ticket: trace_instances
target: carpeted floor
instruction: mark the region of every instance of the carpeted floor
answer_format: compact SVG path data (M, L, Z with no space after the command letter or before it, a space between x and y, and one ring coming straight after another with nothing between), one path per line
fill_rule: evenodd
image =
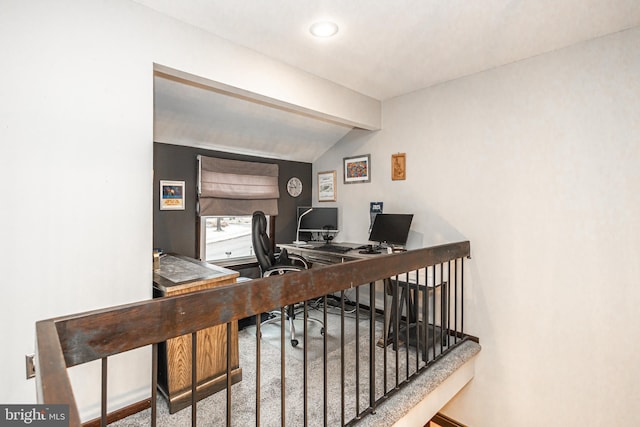
M369 348L370 320L368 311L361 311L358 329L354 312L345 315L344 402L342 398L341 372L341 328L339 310L333 307L329 312L326 328L327 342L327 425L332 426L341 425L342 409L344 405L344 419L348 421L369 406ZM304 426L303 380L304 354L306 346L308 361L307 410L307 425L312 426L324 426L323 338L318 325L309 322L307 343L302 338L302 320L295 320L300 339L298 347L291 347L287 334L285 341L285 414L287 426ZM281 401L280 324L263 325L261 345L261 365L260 426L281 426ZM232 426L256 426L256 346L255 325L239 331L240 365L244 379L231 387L232 415ZM396 352L389 345L386 350L387 356L387 391L396 386L396 361L401 383L406 377L407 368L410 374L416 371L416 349L409 347L409 356L403 346ZM226 426L226 391L222 391L198 402L198 426ZM158 397L158 426L191 426L191 407L170 415L164 397ZM384 349L375 346L375 368L374 372L376 399L384 393ZM393 424L402 414L389 409L364 418L362 425L384 426ZM150 409L111 424L115 426L133 427L150 425ZM383 318L377 315L375 324L374 341L382 335ZM310 310L310 316L322 320L322 311ZM359 364L359 379L356 375L356 359ZM391 400L402 394L401 392L390 399L386 406L392 405ZM356 345L356 329L359 333L358 345ZM356 391L361 398L357 402ZM427 384L425 390L433 386Z

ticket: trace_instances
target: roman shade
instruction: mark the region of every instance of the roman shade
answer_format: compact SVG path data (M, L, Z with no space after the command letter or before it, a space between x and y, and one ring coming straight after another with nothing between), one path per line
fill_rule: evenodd
M250 162L209 157L198 155L198 190L199 216L232 215L251 215L256 211L261 210L267 215L277 215L279 194L278 183L278 164Z

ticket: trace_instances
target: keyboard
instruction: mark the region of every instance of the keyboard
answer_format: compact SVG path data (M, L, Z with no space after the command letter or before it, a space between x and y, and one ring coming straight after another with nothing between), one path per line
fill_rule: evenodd
M348 247L335 245L322 245L324 246L319 246L312 248L315 250L330 252L334 252L343 253L347 252L353 249L352 247Z

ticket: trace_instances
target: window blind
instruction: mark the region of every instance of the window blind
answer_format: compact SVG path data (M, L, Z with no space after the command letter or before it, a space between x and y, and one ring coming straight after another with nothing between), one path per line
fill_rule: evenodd
M278 183L278 164L250 162L209 157L198 155L198 192L199 216L230 215L250 215L257 210L261 210L267 215L277 215L279 194Z

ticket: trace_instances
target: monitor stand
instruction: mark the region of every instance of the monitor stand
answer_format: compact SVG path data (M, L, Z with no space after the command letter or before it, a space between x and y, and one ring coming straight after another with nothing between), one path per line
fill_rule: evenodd
M325 233L327 234L323 234L323 236L322 236L325 242L325 244L330 244L334 237L335 236L328 234L330 233Z
M360 250L359 253L362 254L379 254L382 253L378 250L379 246L374 247L373 245L367 245L367 248L364 250Z

